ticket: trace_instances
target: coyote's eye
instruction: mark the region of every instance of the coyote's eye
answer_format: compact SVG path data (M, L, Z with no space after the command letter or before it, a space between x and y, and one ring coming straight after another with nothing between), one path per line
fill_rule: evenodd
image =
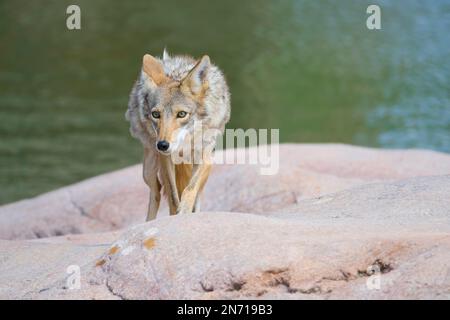
M187 113L185 111L181 111L177 113L177 118L182 118L186 117Z
M152 117L156 119L159 119L160 117L160 112L156 111L152 111L154 112L151 112Z

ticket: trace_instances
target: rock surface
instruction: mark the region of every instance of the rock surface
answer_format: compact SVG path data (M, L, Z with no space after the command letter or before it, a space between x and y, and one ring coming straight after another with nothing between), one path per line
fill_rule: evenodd
M371 182L391 181L411 177L450 174L450 155L430 151L414 150L381 150L341 145L299 145L287 144L280 146L280 161L278 175L260 175L260 167L256 165L221 165L215 166L206 187L202 202L202 211L218 211L256 213L275 211L294 204L301 200L326 194ZM33 198L0 207L0 239L32 239L71 234L81 234L116 230L143 222L146 213L148 198L148 189L142 178L142 165L137 165L100 176ZM162 200L162 213L158 216L167 216L167 207ZM242 154L244 150L240 149L235 153Z
M371 299L375 298L450 299L450 156L430 151L410 150L389 151L338 145L281 145L280 150L280 170L276 176L260 176L258 167L249 165L216 166L205 192L202 213L169 217L165 213L150 223L141 223L145 214L148 191L142 181L139 165L101 176L28 200L0 207L0 239L0 260L0 298L65 299L181 299L252 298L313 299L342 298ZM68 289L71 277L65 272L70 265L80 266L81 289Z

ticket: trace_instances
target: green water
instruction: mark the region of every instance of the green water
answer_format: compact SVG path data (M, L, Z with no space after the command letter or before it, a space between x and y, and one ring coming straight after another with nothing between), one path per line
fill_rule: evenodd
M424 148L450 152L450 1L376 1L382 9L382 31L369 31L366 27L366 7L374 1L152 1L148 0L130 1L91 0L79 1L15 1L0 1L0 204L31 196L98 174L136 163L141 160L141 146L128 135L128 126L123 117L130 89L136 77L143 53L160 55L165 46L172 53L185 53L197 56L206 53L224 70L232 91L232 120L228 127L279 128L282 142L338 142L389 148ZM82 30L70 31L66 28L66 8L70 3L81 6Z

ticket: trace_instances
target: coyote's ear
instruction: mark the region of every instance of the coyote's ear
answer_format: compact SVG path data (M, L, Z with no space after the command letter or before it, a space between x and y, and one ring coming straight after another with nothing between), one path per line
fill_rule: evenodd
M167 76L165 75L163 67L160 61L148 54L145 54L143 58L143 62L142 69L143 71L156 86L160 85L167 80Z
M188 88L193 95L198 95L208 88L208 84L206 80L206 76L210 66L210 60L208 56L204 55L201 59L193 68L188 74L182 81L182 87L187 89Z

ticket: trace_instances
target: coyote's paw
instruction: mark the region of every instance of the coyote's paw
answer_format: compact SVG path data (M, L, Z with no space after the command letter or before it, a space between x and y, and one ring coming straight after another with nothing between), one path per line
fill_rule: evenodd
M187 211L180 208L178 210L177 208L176 214L178 215L179 214L183 214L187 213Z
M176 214L179 214L192 213L193 209L186 205L183 205L181 202L176 212Z

